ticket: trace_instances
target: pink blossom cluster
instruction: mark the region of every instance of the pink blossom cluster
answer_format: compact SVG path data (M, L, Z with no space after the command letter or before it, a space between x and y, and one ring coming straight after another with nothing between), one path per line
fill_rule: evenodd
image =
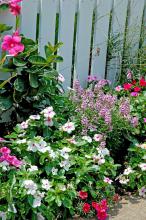
M92 202L92 206L97 212L97 216L99 220L106 220L108 216L107 212L108 208L107 201L108 200L104 199L99 203L95 202Z
M16 16L20 14L21 10L21 6L18 4L23 0L0 0L0 5L5 4L7 4L9 7L10 12L14 15Z
M87 88L89 89L83 89L80 85L78 80L74 84L74 91L75 91L71 97L72 101L76 104L76 112L77 112L82 115L81 116L81 124L83 128L82 133L83 135L87 135L88 131L90 130L95 131L97 127L98 121L102 118L106 126L111 130L112 126L112 112L115 106L117 99L117 97L108 93L109 94L104 93L104 91L103 87L110 83L106 80L98 80L94 88L94 90Z
M23 52L24 48L24 46L21 42L21 38L22 40L21 36L20 36L18 31L15 31L12 36L10 35L8 35L4 36L3 41L1 47L3 51L8 51L9 55L14 56L18 55L18 53Z
M1 154L0 158L0 162L6 161L9 165L14 166L18 168L22 165L22 161L18 160L16 156L14 156L10 155L11 151L10 149L6 147L2 147L1 149L0 147L0 154Z

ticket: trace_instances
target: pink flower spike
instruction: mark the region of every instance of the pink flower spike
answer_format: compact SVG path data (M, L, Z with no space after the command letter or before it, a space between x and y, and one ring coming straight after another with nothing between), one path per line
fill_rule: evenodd
M4 155L6 155L7 153L7 155L11 153L11 150L10 149L6 147L2 147L0 150L0 153Z

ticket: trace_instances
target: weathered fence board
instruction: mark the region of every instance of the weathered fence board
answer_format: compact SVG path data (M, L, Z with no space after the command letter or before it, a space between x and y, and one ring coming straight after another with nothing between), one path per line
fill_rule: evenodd
M123 45L125 45L125 40L131 46L129 50L132 57L135 54L139 47L139 43L140 39L143 16L146 21L146 0L22 0L22 12L20 26L21 32L27 37L36 40L36 35L38 39L40 54L44 56L44 45L50 42L54 44L56 40L61 41L64 43L63 47L57 52L64 57L64 63L60 63L57 67L60 73L64 75L66 79L64 85L65 89L71 85L71 80L73 77L79 79L82 85L85 85L89 73L96 75L99 80L106 77L114 82L121 71L122 51L123 53ZM0 12L0 22L15 26L15 17L8 12ZM108 38L110 36L115 36L118 35L119 48L120 52L115 51L116 46L113 47L114 51L108 51L111 50ZM0 79L5 78L4 74L0 74ZM109 60L108 52L110 52L112 59ZM75 19L77 24L77 31L75 31ZM93 37L93 45L90 43ZM74 76L71 75L74 68Z

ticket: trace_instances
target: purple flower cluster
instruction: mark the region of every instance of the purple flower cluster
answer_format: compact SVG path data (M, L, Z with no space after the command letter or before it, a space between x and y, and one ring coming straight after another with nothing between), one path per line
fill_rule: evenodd
M121 101L120 108L119 106L119 111L122 117L123 117L129 120L131 119L130 112L130 100L127 98L122 98Z

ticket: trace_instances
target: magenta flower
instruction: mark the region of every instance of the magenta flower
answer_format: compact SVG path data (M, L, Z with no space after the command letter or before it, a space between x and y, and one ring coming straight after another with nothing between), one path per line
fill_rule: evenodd
M10 149L6 147L2 147L0 150L0 153L4 155L6 154L10 154L11 152L11 150Z
M20 36L18 31L17 31L11 36L12 35L8 35L4 36L2 44L2 50L7 51L8 51L9 55L14 56L16 56L18 53L23 52L24 48L24 46L21 42L21 36Z
M138 96L138 92L131 92L131 96L136 97Z
M2 142L6 139L0 137L0 142Z
M146 123L146 118L144 118L144 123Z
M10 11L14 16L18 16L20 14L21 10L21 6L15 3L10 3L9 6Z

